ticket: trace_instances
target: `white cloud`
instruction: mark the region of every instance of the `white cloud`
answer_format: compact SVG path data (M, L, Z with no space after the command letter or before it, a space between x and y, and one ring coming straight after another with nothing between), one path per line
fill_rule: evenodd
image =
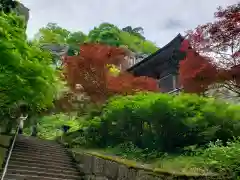
M27 32L30 38L38 31L38 29L50 22L54 22L65 28L74 31L80 30L86 33L95 26L96 26L103 22L107 22L112 23L120 27L124 27L130 25L134 27L141 26L143 27L146 38L157 43L160 47L166 44L175 36L179 33L184 33L184 31L213 20L213 14L218 6L224 6L233 4L238 2L238 0L199 0L201 1L193 0L171 0L167 1L153 0L105 0L21 0L30 10L30 18Z

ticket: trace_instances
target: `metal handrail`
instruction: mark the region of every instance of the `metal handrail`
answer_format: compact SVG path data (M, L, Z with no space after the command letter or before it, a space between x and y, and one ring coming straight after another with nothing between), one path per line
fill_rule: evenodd
M7 159L4 166L2 176L1 175L1 180L4 180L4 178L6 174L9 161L13 150L13 148L15 144L16 138L18 134L19 129L19 125L18 125L12 141L11 146L8 153Z
M177 88L167 93L172 94L177 92L177 93L181 91L182 90L184 89L182 88Z

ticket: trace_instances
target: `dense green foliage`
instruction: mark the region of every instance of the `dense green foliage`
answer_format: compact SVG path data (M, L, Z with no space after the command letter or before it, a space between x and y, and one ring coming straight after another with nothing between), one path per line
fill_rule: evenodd
M182 94L178 96L171 96L167 94L151 93L141 93L131 96L120 96L112 98L102 107L91 111L88 116L78 121L78 130L67 133L63 138L71 148L87 148L94 151L111 155L115 155L129 159L132 159L149 164L155 168L160 168L165 171L174 172L210 173L215 172L229 176L239 176L239 149L240 143L238 138L234 138L240 136L240 106L227 103L210 98L201 97L196 95ZM56 133L56 128L52 130Z
M119 28L112 24L107 23L103 23L96 27L88 33L88 41L91 42L98 42L111 45L114 46L125 46L131 50L131 51L141 53L150 54L154 52L159 49L153 43L149 41L144 39L143 37L136 33L132 32L127 32L129 31L119 29Z
M18 3L16 0L0 0L0 11L3 11L5 13L9 13L14 9L17 7Z
M81 127L78 131L69 133L64 136L64 140L68 143L70 147L76 147L99 148L106 153L112 154L152 164L155 167L161 168L167 171L175 171L201 173L217 172L229 176L239 176L240 171L239 166L239 148L240 144L239 140L234 138L240 136L240 106L227 103L210 98L201 97L196 95L184 94L177 96L171 96L167 94L151 93L140 93L133 96L121 96L112 98L104 105L102 110L94 111L89 118L81 123Z
M133 159L142 162L149 163L153 166L169 172L176 171L174 172L197 173L206 173L217 172L222 175L238 177L240 173L240 155L240 143L239 138L230 142L225 145L219 140L214 143L210 143L206 148L202 149L194 149L192 146L192 151L190 152L179 155L180 154L168 154L163 152L155 151L150 152L146 149L142 149L137 147L131 143L124 143L117 146L108 148L101 150L104 153L112 154L129 159Z
M62 127L63 125L67 125L71 127L69 130L69 132L75 131L81 128L81 119L76 118L74 117L70 117L66 115L62 114L58 114L54 115L48 116L41 117L43 118L38 119L38 137L44 139L50 139L52 140L56 138L57 137L62 135ZM24 130L24 132L26 135L30 135L31 133L31 127L27 127L27 125Z
M52 116L40 121L39 130L39 136L43 138L50 138L52 139L61 134L56 134L60 126L67 123L75 127L71 131L63 136L64 141L68 143L69 147L76 148L87 148L94 151L111 155L115 155L129 159L133 159L142 162L150 164L155 168L160 168L166 171L182 172L186 173L190 172L195 173L208 173L217 172L225 176L239 176L239 155L240 143L238 138L234 138L240 136L240 109L239 105L235 105L215 100L210 98L200 97L196 95L182 94L178 96L171 96L167 94L151 93L140 93L132 96L120 96L112 98L103 106L93 110L84 118L71 120L67 120L61 116Z
M83 44L86 40L87 36L83 33L80 31L71 33L70 31L59 26L55 23L48 23L46 27L40 28L38 33L35 36L35 37L34 41L38 42L40 44L45 45L43 44L62 45L68 45L69 47L69 55L73 55L79 52L79 45Z
M227 146L224 146L221 141L217 141L216 143L210 143L209 147L205 150L200 152L199 156L203 159L202 163L200 160L199 164L200 166L204 166L214 171L216 171L227 174L231 174L239 178L240 176L240 140L238 139L227 143ZM196 162L197 166L198 162Z
M20 17L13 14L5 15L7 14L0 14L0 37L1 41L0 48L0 55L1 57L0 66L0 117L5 116L9 111L12 105L22 101L26 102L30 106L33 111L46 108L52 105L52 102L57 91L59 82L57 73L52 69L50 65L52 60L50 54L41 50L38 44L28 42L26 37L25 30L26 32L24 19Z
M144 31L143 33L144 29L141 27L137 27L133 28L132 26L129 26L122 28L122 31L124 31L134 35L144 40L145 40L145 37L143 35Z
M119 28L112 24L107 23L103 23L96 27L92 30L86 36L82 31L75 32L71 32L61 27L54 23L50 23L45 27L41 28L35 36L35 40L41 44L50 44L69 45L69 50L68 54L73 55L79 52L79 46L85 42L97 42L114 46L123 46L128 48L134 52L148 54L150 54L158 50L157 46L151 42L147 40L139 33L136 31L140 28L135 28L132 30L128 28L123 28L123 30L119 29Z
M233 105L208 98L200 97L196 95L190 95L184 94L177 96L171 96L166 94L152 93L142 93L132 96L115 97L109 100L100 117L95 117L87 123L86 137L91 144L101 147L113 146L127 142L131 142L138 147L142 149L156 150L168 152L173 152L181 150L188 146L194 145L201 146L207 144L211 141L222 140L224 143L236 136L240 136L240 105Z

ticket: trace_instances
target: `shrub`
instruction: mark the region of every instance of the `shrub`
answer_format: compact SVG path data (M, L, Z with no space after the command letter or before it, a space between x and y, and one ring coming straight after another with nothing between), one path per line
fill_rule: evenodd
M198 165L207 167L208 168L214 171L223 173L224 174L232 175L236 177L240 177L240 139L238 139L231 142L228 142L226 146L223 145L221 141L216 141L216 143L210 143L209 147L203 151L201 155L200 156L203 160Z
M141 149L137 147L131 142L128 142L120 144L115 147L108 147L106 150L107 152L112 153L115 155L116 155L129 159L133 159L139 161L146 162L148 163L161 157L161 159L164 155L165 154L160 152L154 151L149 152L148 148L144 149Z
M61 131L62 125L68 125L72 128L69 129L69 132L73 132L81 128L81 120L74 117L71 117L71 118L63 114L55 114L57 115L45 116L38 120L38 136L39 138L48 139L54 139L57 137L62 135L62 129ZM24 129L25 134L30 135L31 133L31 129L28 127Z
M165 151L170 152L180 150L187 146L194 145L200 146L219 139L225 143L227 140L240 135L240 105L233 105L210 98L206 98L195 95L186 94L182 94L178 96L172 96L167 94L153 93L140 93L130 96L120 96L110 99L103 109L103 111L100 117L96 117L88 122L88 128L86 128L84 132L90 144L96 145L100 147L114 146L126 142L131 142L139 148L144 149Z

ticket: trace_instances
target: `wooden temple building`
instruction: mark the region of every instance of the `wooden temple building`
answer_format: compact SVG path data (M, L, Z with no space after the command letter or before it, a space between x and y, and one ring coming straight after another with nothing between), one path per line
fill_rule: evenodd
M145 76L153 78L157 80L160 88L161 92L175 93L179 92L182 88L180 84L178 79L179 69L179 64L180 60L184 59L185 54L182 52L180 52L181 45L184 38L180 33L166 45L154 53L148 56L144 55L139 56L135 54L128 57L128 64L125 69L120 67L123 71L127 71L131 73L136 76ZM51 51L55 55L60 57L67 54L68 46L57 45L53 44L43 44L42 47Z
M126 70L136 76L146 76L151 77L157 80L162 93L163 92L168 92L168 93L180 91L182 88L179 82L178 78L179 68L179 64L180 60L184 59L185 54L182 52L180 52L181 44L184 39L184 37L180 34L178 34L175 38L166 45L154 53L140 61L135 64Z

